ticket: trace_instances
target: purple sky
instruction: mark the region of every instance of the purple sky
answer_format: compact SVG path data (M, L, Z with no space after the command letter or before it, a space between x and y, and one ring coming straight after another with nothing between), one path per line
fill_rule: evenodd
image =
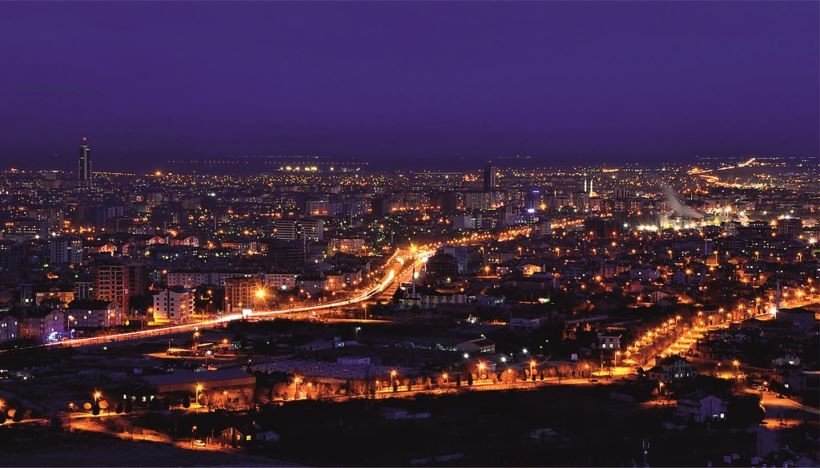
M140 3L0 3L0 165L74 166L80 135L91 139L96 167L150 169L168 159L260 154L312 154L358 156L382 164L416 165L412 158L473 166L499 155L530 154L545 161L626 161L688 160L697 155L818 154L818 4L814 2L544 2L518 3Z

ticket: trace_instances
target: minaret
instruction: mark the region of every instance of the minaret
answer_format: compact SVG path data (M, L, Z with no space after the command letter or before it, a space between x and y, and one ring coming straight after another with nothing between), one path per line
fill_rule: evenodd
M584 190L583 188L584 193L587 193L588 187L587 178L585 174L584 181Z
M415 299L416 297L416 275L415 264L413 265L412 274L412 282L411 297Z
M588 195L591 196L592 196L594 192L593 189L593 181L594 180L590 179L589 184L589 190Z

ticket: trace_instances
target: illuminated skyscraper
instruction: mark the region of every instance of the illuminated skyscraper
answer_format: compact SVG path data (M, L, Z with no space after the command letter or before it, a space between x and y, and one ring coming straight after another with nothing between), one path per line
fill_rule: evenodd
M496 181L497 173L495 167L490 163L485 167L484 174L484 191L487 192L495 191L497 186Z
M81 186L91 187L93 178L91 162L91 149L86 137L83 137L81 142L79 154L80 153L78 168L78 178Z

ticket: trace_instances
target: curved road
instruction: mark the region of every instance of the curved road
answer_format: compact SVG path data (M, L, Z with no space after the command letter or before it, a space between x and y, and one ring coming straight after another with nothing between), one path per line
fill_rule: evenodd
M192 323L155 328L151 329L120 333L103 336L73 339L60 342L44 344L38 347L78 347L102 345L114 342L119 342L194 331L200 329L210 328L244 318L242 314L229 314L214 319L210 319ZM368 300L380 294L393 283L402 272L409 269L413 263L403 261L400 249L386 263L389 269L382 280L367 290L354 297L326 303L307 306L266 311L260 311L252 313L251 317L255 318L270 317L285 314L323 310L355 304ZM414 264L418 266L434 252L428 250L417 252ZM398 270L393 269L391 264L396 261L402 264Z

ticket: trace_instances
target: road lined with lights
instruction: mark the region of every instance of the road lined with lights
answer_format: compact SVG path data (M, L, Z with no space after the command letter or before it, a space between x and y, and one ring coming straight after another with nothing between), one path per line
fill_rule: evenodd
M389 269L381 281L361 294L347 299L308 306L262 311L256 311L249 314L229 314L216 318L185 324L93 337L75 339L41 345L45 347L80 347L100 345L116 342L121 342L180 333L192 332L197 330L211 328L245 318L264 318L295 313L310 312L352 305L366 301L380 294L392 284L401 275L414 266L418 267L432 254L433 250L423 250L413 253L412 262L406 262L401 255L401 251L397 250L387 263L397 262L402 266L397 270Z
M524 232L506 230L497 235L486 233L480 234L474 233L468 236L447 241L430 243L420 246L412 245L405 255L399 248L390 256L385 265L397 262L401 265L398 270L390 269L381 281L363 293L348 299L307 306L264 311L255 311L250 314L230 314L219 317L186 324L174 325L144 330L111 334L102 336L72 339L58 342L42 344L30 348L51 348L95 346L118 342L191 332L201 329L211 328L246 318L263 318L295 313L311 312L347 306L363 302L379 296L393 283L412 270L413 265L418 268L432 255L439 246L447 242L465 245L493 239L502 240L512 240L508 236L528 235ZM406 262L404 257L408 257L412 261ZM0 350L1 354L8 350Z
M307 306L263 311L255 311L250 314L230 314L215 318L186 324L174 325L150 329L92 337L74 339L34 346L51 348L92 346L125 341L191 332L201 329L211 328L246 318L263 318L296 313L312 312L357 304L377 297L402 276L412 271L412 267L420 268L439 246L447 242L466 245L495 238L502 241L509 240L517 235L528 235L528 233L514 230L506 230L497 235L473 233L469 236L442 242L429 243L421 246L411 245L407 254L398 248L388 259L384 265L388 266L396 262L400 264L399 270L389 269L382 281L357 296L342 300Z

